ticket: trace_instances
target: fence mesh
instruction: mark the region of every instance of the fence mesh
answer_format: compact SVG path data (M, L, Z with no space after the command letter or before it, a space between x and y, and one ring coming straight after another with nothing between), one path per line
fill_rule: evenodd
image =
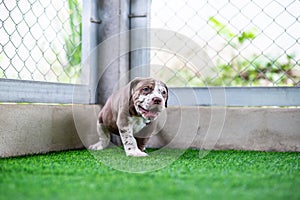
M212 61L212 65L208 65L212 73L205 75L191 63L187 60L174 53L151 50L151 74L165 81L171 86L271 86L295 86L300 85L300 46L299 42L300 30L299 16L300 0L287 0L283 1L275 0L216 1L180 0L152 0L151 15L151 27L169 29L184 35L197 43ZM75 83L81 72L81 2L77 0L55 0L46 2L39 0L20 0L16 1L0 0L0 33L1 37L0 44L0 78L71 83ZM177 36L174 34L170 36L170 41Z
M81 2L75 0L71 1L63 0L44 1L38 0L19 0L15 1L7 0L0 0L0 33L1 39L0 43L1 47L0 52L0 78L29 80L55 82L74 83L80 75L81 45Z
M199 45L212 61L212 66L209 66L212 73L205 75L191 63L175 54L178 52L165 52L158 50L151 51L151 74L167 82L172 86L183 86L185 85L196 86L295 86L300 85L300 44L299 38L300 34L300 11L300 0L287 0L283 1L275 0L247 0L243 1L235 0L226 1L170 0L152 0L151 17L151 27L169 29L175 32L169 36L169 41L177 37L176 33L182 34L194 41ZM156 36L150 40L157 40Z

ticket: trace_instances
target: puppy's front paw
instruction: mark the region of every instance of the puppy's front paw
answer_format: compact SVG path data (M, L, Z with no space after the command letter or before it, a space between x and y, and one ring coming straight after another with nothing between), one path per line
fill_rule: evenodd
M140 157L144 157L148 156L148 154L139 150L138 148L137 150L131 151L127 151L126 154L127 156Z
M105 144L104 146L103 143L99 141L99 142L89 146L88 149L91 150L103 150L105 148Z

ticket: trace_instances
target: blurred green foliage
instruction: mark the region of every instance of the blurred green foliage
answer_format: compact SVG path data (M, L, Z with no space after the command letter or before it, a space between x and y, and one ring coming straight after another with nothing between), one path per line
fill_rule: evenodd
M79 5L78 0L68 0L68 4L70 12L70 20L69 18L71 33L68 37L65 37L66 49L66 53L71 66L75 66L81 63L81 55L82 47L81 49L82 33L82 19L81 15L82 13L81 8Z
M255 28L236 34L231 31L226 25L221 23L215 17L210 17L208 22L216 31L218 35L225 39L226 42L224 46L230 45L232 48L232 57L229 63L223 63L219 61L213 70L219 75L216 78L206 77L205 81L208 85L219 86L247 86L252 85L252 86L289 85L296 85L300 80L300 78L294 68L296 65L294 61L295 56L286 54L284 61L280 61L279 58L275 58L271 55L259 55L253 54L248 58L238 55L243 45L246 41L250 42L256 38L257 33L257 29Z
M69 23L70 33L64 38L65 42L65 47L64 47L68 63L68 65L64 66L64 71L66 76L58 77L61 79L69 79L72 83L76 82L77 78L79 78L81 73L81 65L82 47L81 43L82 39L82 8L78 0L68 0L69 16Z
M241 52L242 52L245 45L250 43L256 38L258 31L256 28L237 33L237 34L228 28L228 26L222 23L214 17L210 17L208 20L208 24L214 29L219 36L225 40L224 47L223 49L227 48L227 53L230 57L228 62L220 59L216 61L215 66L211 68L212 73L208 76L203 76L200 72L196 72L187 65L179 68L175 66L172 70L173 77L167 83L172 86L249 86L292 86L300 84L300 73L299 69L300 67L295 58L295 55L289 55L289 54L278 56L262 54L257 54L253 53L248 56L242 56ZM176 79L184 80L181 85ZM189 84L185 84L188 80Z
M219 63L213 70L219 75L213 79L207 76L206 81L211 85L223 86L221 85L230 86L250 86L248 85L257 86L267 86L274 85L281 86L296 85L299 78L293 71L294 65L292 61L293 56L286 55L287 62L282 63L275 59L254 55L249 59L237 59L234 64L232 63Z

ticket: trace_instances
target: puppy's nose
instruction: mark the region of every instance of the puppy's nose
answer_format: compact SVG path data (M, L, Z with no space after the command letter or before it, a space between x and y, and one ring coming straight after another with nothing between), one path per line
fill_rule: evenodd
M157 105L161 104L162 100L162 99L158 97L154 97L152 100L152 102L155 104L159 104Z

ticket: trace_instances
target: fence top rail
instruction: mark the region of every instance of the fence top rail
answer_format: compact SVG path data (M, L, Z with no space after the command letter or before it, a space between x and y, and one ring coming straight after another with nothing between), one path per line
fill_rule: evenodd
M300 106L300 87L175 87L171 87L169 91L169 105L172 106ZM0 79L0 102L20 102L43 103L57 103L68 104L72 103L77 104L90 104L90 90L88 85L79 85L31 81L26 81L7 79Z
M196 106L300 106L300 87L193 87L189 88L170 88L170 105Z
M33 81L29 81L10 79L0 79L0 102L14 102L14 103L18 102L27 103L47 103L64 104L68 104L73 103L73 98L73 94L76 88L78 92L83 92L87 91L88 86L83 85L59 83L47 82ZM87 104L89 100L89 94L83 94L78 96L75 103L80 103Z

